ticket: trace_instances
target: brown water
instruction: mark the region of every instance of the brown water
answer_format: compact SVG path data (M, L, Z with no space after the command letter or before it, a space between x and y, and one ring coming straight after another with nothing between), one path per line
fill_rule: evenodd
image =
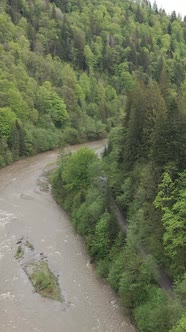
M75 233L67 215L61 208L57 206L51 195L50 191L42 191L43 171L47 164L56 160L58 152L54 151L45 153L17 162L12 165L0 170L0 332L8 332L12 331L27 332L35 331L46 332L87 332L91 331L108 332L135 332L127 316L122 312L117 299L110 287L96 276L94 266L89 264L89 258L83 240ZM58 275L64 299L63 303L53 301L42 297L38 294L33 292L33 288L22 268L21 263L14 258L17 246L16 241L22 236L32 243L37 253L43 252L48 258L49 267ZM95 142L88 145L101 151L103 147L103 142ZM67 149L72 150L78 149L79 145Z

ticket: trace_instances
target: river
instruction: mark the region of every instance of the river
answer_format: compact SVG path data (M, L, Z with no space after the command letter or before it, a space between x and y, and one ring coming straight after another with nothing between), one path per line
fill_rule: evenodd
M26 332L36 331L45 332L89 332L93 331L106 332L134 332L135 330L126 314L122 310L114 293L106 282L96 276L95 267L89 263L89 259L83 239L75 233L67 214L56 204L47 187L43 172L47 165L55 161L59 155L59 151L52 151L18 161L4 169L0 169L0 332L7 332L13 331ZM64 300L62 304L42 297L33 291L33 287L27 277L19 260L15 260L16 243L22 236L33 244L36 253L43 253L47 258L49 266L58 276ZM104 142L100 141L87 144L88 146L101 152ZM83 145L68 147L68 151L74 151Z

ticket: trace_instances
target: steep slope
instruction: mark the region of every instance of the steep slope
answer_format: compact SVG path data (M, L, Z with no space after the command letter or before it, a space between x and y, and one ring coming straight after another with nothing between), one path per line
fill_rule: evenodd
M15 0L2 0L0 7L0 49L1 87L0 116L1 120L0 135L0 165L3 166L23 156L54 148L66 142L73 143L105 137L112 127L118 124L125 110L126 94L132 90L139 79L145 83L154 78L159 83L163 94L166 100L169 89L172 96L185 79L186 23L173 13L169 18L165 12L145 1L138 3L131 1L79 1Z

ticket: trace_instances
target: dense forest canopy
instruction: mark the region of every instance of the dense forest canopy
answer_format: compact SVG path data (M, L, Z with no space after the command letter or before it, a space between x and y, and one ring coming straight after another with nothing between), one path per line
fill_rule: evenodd
M85 149L73 156L68 156L63 159L52 180L54 193L57 199L71 214L75 227L85 238L91 255L96 259L98 273L107 278L135 319L140 331L145 332L184 332L186 328L185 311L186 283L186 129L186 16L183 20L174 12L170 15L147 0L136 1L126 0L84 0L53 0L2 0L0 4L0 168L23 156L28 155L62 146L66 143L72 144L106 137L109 133L109 143L102 162L91 152ZM174 290L169 293L159 287L156 265L169 276ZM126 218L128 225L126 234L120 231L113 210L114 200Z
M70 143L80 142L105 137L111 129L120 123L126 108L126 96L136 85L138 81L146 83L154 80L159 83L160 89L166 103L170 103L170 98L174 99L179 88L180 102L184 108L185 93L184 82L185 78L186 32L186 20L181 20L174 11L169 18L163 10L158 10L158 6L147 1L95 1L65 1L57 0L53 1L43 0L2 0L0 6L0 61L1 71L0 84L1 88L0 109L1 124L0 129L0 166L3 166L22 156L32 154L59 146L65 142Z

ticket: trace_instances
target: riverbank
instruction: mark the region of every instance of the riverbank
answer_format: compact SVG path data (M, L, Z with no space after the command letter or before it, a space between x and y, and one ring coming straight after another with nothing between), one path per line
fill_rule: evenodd
M107 283L97 277L93 265L89 264L89 256L81 238L75 233L67 215L54 201L50 193L50 188L43 189L40 185L45 167L56 160L59 155L57 151L52 151L19 161L5 168L0 170L0 181L1 185L0 196L0 262L1 266L0 273L0 310L1 328L3 332L13 332L11 331L28 332L38 331L43 332L59 331L72 332L102 331L132 332L136 330L131 325L129 317L123 314L116 296ZM50 269L57 275L64 299L63 303L52 301L33 292L33 288L22 268L14 256L17 249L16 242L23 235L34 247L37 253L43 252L47 258ZM92 142L89 146L94 149L103 148L103 142ZM81 146L68 147L70 153Z
M172 327L181 317L184 312L181 300L176 292L172 293L172 285L165 272L157 263L153 255L149 252L145 251L144 247L139 245L137 240L134 247L130 244L135 241L135 234L131 237L131 231L130 226L121 214L113 199L112 193L109 187L108 178L105 172L104 165L90 149L82 149L72 155L64 156L51 178L54 197L59 204L70 214L72 223L79 234L83 236L89 252L92 261L96 261L96 266L98 274L108 280L113 288L119 296L122 302L132 315L141 331L146 332L161 332L170 331ZM126 238L130 238L130 242L127 243Z

